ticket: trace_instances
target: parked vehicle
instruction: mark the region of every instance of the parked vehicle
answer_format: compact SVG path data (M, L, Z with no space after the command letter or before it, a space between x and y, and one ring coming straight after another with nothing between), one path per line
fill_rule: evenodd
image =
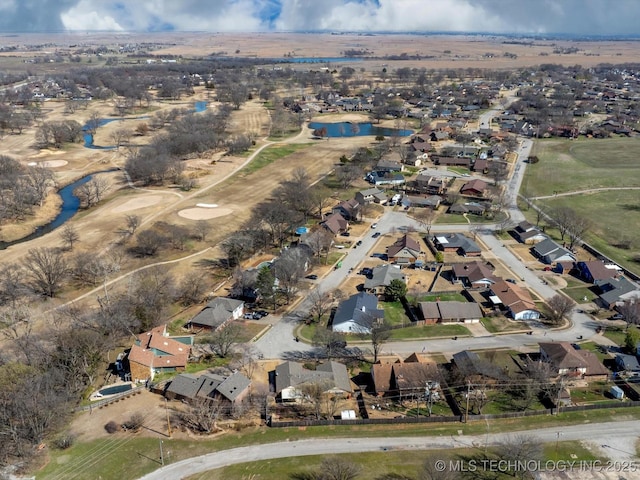
M377 232L373 234L372 237L373 238L377 238L381 235L380 232Z
M375 223L372 223L371 228L373 229L377 228L378 225L377 222L373 222Z
M311 280L317 280L318 278L318 276L314 274L309 274L311 275L308 275L304 278Z

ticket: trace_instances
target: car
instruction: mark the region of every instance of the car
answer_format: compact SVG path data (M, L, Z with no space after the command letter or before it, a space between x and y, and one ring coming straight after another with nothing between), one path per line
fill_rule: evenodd
M254 314L250 312L246 313L243 316L244 319L252 319L254 318Z
M514 284L516 284L516 280L511 278L508 278L504 281Z
M318 278L318 276L314 274L310 274L312 275L308 275L304 278L306 278L310 280L317 280Z
M624 319L624 316L622 314L618 313L615 314L609 317L610 320L620 320Z
M371 270L373 269L365 267L361 269L359 273L366 276L371 275L373 271Z
M263 318L269 315L269 312L268 312L264 310L260 310L254 313L258 314L261 317L259 318Z
M343 232L339 235L346 237L349 237L350 236L350 232Z
M377 232L373 234L372 237L373 238L377 238L381 235L380 232Z
M576 350L581 350L581 346L579 344L573 343L570 345Z
M357 241L355 245L358 246L362 245L362 240L358 240L360 241Z
M375 222L373 224L372 222L371 228L373 229L377 228L378 224L379 223Z

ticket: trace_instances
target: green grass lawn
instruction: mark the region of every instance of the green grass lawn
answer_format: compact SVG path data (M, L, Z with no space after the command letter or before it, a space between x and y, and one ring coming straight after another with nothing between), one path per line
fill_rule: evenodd
M599 345L593 342L585 342L580 344L581 349L590 351L595 354L600 362L602 362L606 359L612 359L608 354L603 352Z
M446 292L448 293L443 293L435 295L426 295L417 297L416 302L424 302L447 301L459 301L466 302L467 300L461 293L455 292Z
M540 162L527 167L522 189L530 197L551 195L555 192L571 192L596 188L625 187L640 187L640 165L637 161L640 151L640 138L612 138L608 139L582 139L572 140L553 139L536 141L533 154L540 158ZM630 270L640 272L640 265L634 261L634 255L640 247L640 210L637 199L640 192L636 190L617 190L536 200L536 203L547 209L570 207L580 215L593 220L593 225L584 237L587 242ZM530 209L525 214L529 220L535 221L535 216Z
M446 214L438 215L435 219L434 224L466 224L470 222L462 215L456 214L450 214L444 213Z
M249 165L248 165L239 172L239 176L243 177L255 172L277 160L285 157L300 150L307 148L313 144L310 143L306 143L302 144L283 144L267 147L258 154Z
M577 304L592 302L598 297L590 288L586 287L568 287L562 290L565 294L572 298Z
M496 333L505 332L526 330L530 330L530 327L524 322L517 321L513 321L505 317L485 317L481 319L481 322L487 330L491 333Z
M401 326L408 325L410 321L400 300L395 302L379 302L379 308L383 309L385 313L385 320L392 326Z
M610 339L620 346L624 346L624 342L626 335L627 331L625 326L620 327L607 327L603 335ZM630 326L629 329L637 329L637 327Z
M265 427L248 428L213 439L179 440L164 438L165 462L170 463L203 454L244 445L253 445L287 440L291 441L312 437L322 438L364 436L382 437L389 436L441 436L458 435L459 430L466 435L479 435L487 433L487 422L473 421L472 416L468 424L419 424L334 426L320 427L270 429ZM119 480L123 478L137 478L160 467L159 460L159 438L140 438L123 432L109 438L76 444L66 450L50 450L50 460L44 468L37 472L37 478L65 478L70 472L77 473L88 472L84 476L106 480ZM531 428L559 427L563 425L597 421L604 422L618 420L622 411L625 419L640 419L640 406L631 408L602 410L597 412L564 412L557 416L548 415L522 418L495 420L490 422L491 433L514 431ZM222 478L226 479L243 478L231 475L219 477L202 476L196 478ZM424 455L417 455L413 452L403 452L414 458L423 459ZM390 452L375 452L380 457ZM360 457L350 455L354 460ZM282 459L278 463L290 461ZM269 478L260 476L261 480Z
M434 325L415 326L392 330L391 336L391 340L403 340L425 338L456 336L469 336L470 334L469 330L464 326L456 324L438 324Z

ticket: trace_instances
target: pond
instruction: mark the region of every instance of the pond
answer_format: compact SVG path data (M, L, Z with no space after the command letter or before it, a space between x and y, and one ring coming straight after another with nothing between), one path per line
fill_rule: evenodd
M80 199L74 193L75 189L91 180L95 173L86 176L62 188L58 192L62 200L62 204L61 209L57 216L49 223L39 227L32 233L20 239L9 242L0 242L0 250L5 249L12 245L32 240L48 233L61 226L76 214L80 206ZM119 169L110 169L98 173L112 172Z
M319 122L310 122L308 125L310 129L314 130L323 128L327 128L327 137L333 137L331 138L342 137L367 136L368 135L377 136L381 135L386 137L395 136L400 136L404 137L412 135L413 131L408 129L398 129L376 126L369 122L360 123L346 122L329 123Z

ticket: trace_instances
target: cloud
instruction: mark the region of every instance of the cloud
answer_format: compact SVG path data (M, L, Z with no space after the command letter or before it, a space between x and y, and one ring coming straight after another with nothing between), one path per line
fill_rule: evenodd
M0 0L0 32L78 30L153 31L166 30L189 31L347 31L372 32L377 31L406 32L431 31L506 33L563 33L585 35L640 35L640 1L635 0L171 0Z

